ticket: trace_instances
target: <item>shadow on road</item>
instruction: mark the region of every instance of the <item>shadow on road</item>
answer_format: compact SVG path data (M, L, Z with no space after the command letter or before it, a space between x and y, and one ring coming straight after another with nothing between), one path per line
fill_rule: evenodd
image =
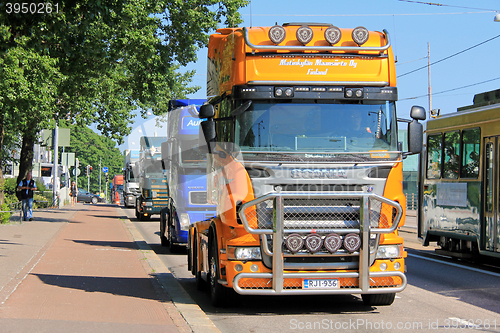
M94 246L106 247L123 248L134 249L138 249L138 247L135 242L124 242L106 241L84 240L79 240L67 239L65 240L71 241L75 242L74 243L91 245Z
M145 299L157 300L158 298L154 289L150 278L130 278L108 277L81 276L65 275L34 274L31 275L37 276L43 283L63 288L67 288L89 292L98 292L107 293L115 295L127 296Z

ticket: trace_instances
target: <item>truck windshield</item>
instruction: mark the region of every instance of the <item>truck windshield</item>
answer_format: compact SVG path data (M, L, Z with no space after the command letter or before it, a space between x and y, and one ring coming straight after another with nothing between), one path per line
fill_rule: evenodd
M130 182L135 182L137 181L135 177L134 172L132 169L129 169L127 173L127 180Z
M197 136L194 137L190 136L188 137L181 137L180 142L180 159L182 167L198 167L206 165L206 149L202 149L203 147L200 148L199 143L199 137Z
M163 176L163 169L161 161L148 161L148 165L145 169L145 174L146 178L162 178Z
M235 142L242 152L262 151L269 152L321 152L364 153L376 151L397 151L397 134L394 102L369 101L362 104L334 104L302 103L267 103L256 100L247 111L237 116L235 130Z

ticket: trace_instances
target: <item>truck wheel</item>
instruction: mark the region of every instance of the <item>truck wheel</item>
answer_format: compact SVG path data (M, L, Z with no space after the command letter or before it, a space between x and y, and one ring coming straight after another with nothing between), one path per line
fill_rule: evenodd
M210 242L209 261L209 274L208 278L210 291L211 301L212 305L218 307L223 307L227 305L229 300L230 294L230 289L225 287L218 283L218 279L220 278L219 272L218 249L215 234Z
M160 234L161 246L168 246L169 244L168 238L165 236L166 214L166 208L163 208L160 213Z
M168 228L168 237L169 249L171 253L179 253L180 251L180 246L174 243L173 238L173 234L171 225L169 223Z
M194 242L194 244L192 249L193 263L193 267L192 272L195 276L195 280L196 288L198 291L202 291L206 290L207 285L205 281L203 279L201 275L201 271L198 271L198 254L197 256L198 251L197 246L197 241L195 237ZM196 235L193 236L196 237Z
M191 249L191 230L188 230L187 249L187 268L192 274L193 272L192 260Z
M394 302L396 293L388 293L386 294L363 294L362 297L363 301L365 305L374 306L385 306L390 305Z

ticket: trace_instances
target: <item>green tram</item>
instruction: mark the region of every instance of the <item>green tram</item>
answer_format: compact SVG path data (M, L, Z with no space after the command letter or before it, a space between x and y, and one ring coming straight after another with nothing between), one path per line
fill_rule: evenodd
M426 247L433 241L442 248L438 252L460 257L471 257L476 254L500 257L500 89L498 90L475 95L473 105L459 108L456 113L443 115L428 121L425 136L426 143L421 156L420 170L418 234Z

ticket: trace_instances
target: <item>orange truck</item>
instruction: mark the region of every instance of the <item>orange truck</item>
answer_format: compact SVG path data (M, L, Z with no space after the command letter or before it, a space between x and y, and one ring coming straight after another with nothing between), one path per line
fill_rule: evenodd
M422 124L417 121L425 119L425 109L414 105L407 123L409 151L403 152L398 140L396 106L397 94L395 64L388 32L369 31L365 28L341 29L329 24L292 23L279 26L219 29L209 39L207 92L210 102L200 108L201 127L207 146L207 202L218 205L215 218L191 224L188 241L188 267L195 276L198 288L208 284L213 305L223 305L233 291L247 295L360 294L366 305L390 305L407 284L405 273L405 250L397 229L404 224L406 201L403 193L402 161L406 155L419 153L422 148Z
M124 175L120 174L122 175L115 175L113 179L113 183L112 198L112 203L118 204L119 205L123 198L123 197Z

